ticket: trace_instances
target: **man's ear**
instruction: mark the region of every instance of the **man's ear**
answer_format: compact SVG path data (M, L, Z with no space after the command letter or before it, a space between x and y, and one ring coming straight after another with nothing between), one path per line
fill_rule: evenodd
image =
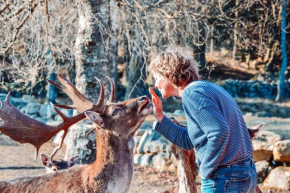
M41 154L41 160L43 164L45 167L49 167L51 165L50 158L44 154Z
M95 123L101 127L102 127L106 126L104 124L104 122L102 118L99 113L91 111L86 111L85 114L91 121Z
M75 165L75 163L79 161L80 157L81 156L77 155L73 157L68 160L68 167L70 167L74 165Z

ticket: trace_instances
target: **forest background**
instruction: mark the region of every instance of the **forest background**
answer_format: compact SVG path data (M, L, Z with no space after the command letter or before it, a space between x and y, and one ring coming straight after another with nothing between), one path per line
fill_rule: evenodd
M0 0L0 99L4 99L10 90L12 97L23 98L33 96L38 102L45 103L50 102L64 104L72 104L66 95L47 83L48 78L54 82L57 74L61 74L75 84L78 90L83 93L92 101L96 102L99 94L98 84L95 77L105 82L106 89L110 90L105 74L113 79L117 87L117 93L115 101L120 101L138 96L149 95L148 87L154 85L151 75L146 71L146 67L160 52L173 47L183 47L200 63L200 73L202 78L221 85L234 97L241 108L239 100L247 97L246 103L241 110L244 114L248 112L258 113L248 117L247 124L259 124L266 121L255 116L270 117L265 127L269 129L278 130L289 138L289 121L282 120L278 117L289 118L290 106L290 69L287 58L290 54L289 33L289 5L287 0L141 0L5 0ZM84 136L78 126L69 132L80 133L68 141L66 156L75 155L80 148L82 152L93 152L89 155L82 153L82 163L91 163L95 158L95 149L90 140L86 146L78 139ZM16 165L19 166L19 160L27 155L27 148L22 149L5 144L5 137L1 135L3 155L8 161L1 161L4 168ZM171 98L164 101L164 111L171 112L182 108L180 100ZM2 173L2 178L14 177L15 171L6 170ZM165 179L161 180L158 176L156 181L164 186ZM146 184L144 179L148 174L144 174L139 181ZM27 175L27 171L18 170L18 174ZM25 164L31 164L31 158L27 157ZM149 188L150 182L143 190L147 189L152 192ZM141 187L134 185L138 192ZM156 173L151 175L156 179ZM33 173L40 173L36 169ZM76 146L75 141L80 141Z
M223 81L229 79L248 81L262 81L266 84L275 85L275 89L271 90L270 99L280 101L288 97L290 78L287 56L289 56L290 45L286 41L288 36L289 6L286 0L228 0L224 1L216 0L164 0L140 1L125 0L121 1L89 0L1 0L0 5L0 92L5 93L12 90L12 96L20 97L24 94L29 94L39 98L54 102L57 96L63 96L47 84L47 79L55 80L56 74L62 74L74 83L80 91L92 100L96 100L98 95L98 84L94 77L105 81L108 89L108 83L104 77L106 75L112 77L117 86L116 102L148 93L148 86L152 84L152 80L146 70L146 65L161 51L171 47L186 47L189 52L199 62L202 78L215 82Z

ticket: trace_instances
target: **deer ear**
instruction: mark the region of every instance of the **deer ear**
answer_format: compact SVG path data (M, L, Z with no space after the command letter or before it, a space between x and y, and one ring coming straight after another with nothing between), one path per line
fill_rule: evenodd
M104 122L102 118L99 113L91 111L86 111L85 114L91 121L97 124L102 127L106 126L104 124Z
M77 155L73 157L68 160L68 167L70 167L74 165L75 165L75 163L79 161L80 157L81 156Z
M50 158L44 154L41 154L41 160L43 164L45 167L49 167L51 165Z

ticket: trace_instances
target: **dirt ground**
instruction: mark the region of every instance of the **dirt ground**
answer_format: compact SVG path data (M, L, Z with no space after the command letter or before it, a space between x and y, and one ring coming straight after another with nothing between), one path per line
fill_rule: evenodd
M28 144L20 144L3 135L0 135L0 181L14 179L19 177L41 175L45 174L45 169L41 163L39 159L35 161L35 150L32 145ZM178 180L176 174L171 172L162 172L157 170L153 168L147 167L135 166L134 178L129 193L156 193L163 192L169 189L174 186L178 186ZM266 123L265 130L271 130L268 128L272 128L272 130L280 130L285 132L284 126L288 128L287 133L290 133L289 129L290 119L275 119L274 123L272 119L268 119L258 120L250 117L245 119L253 125L263 122ZM56 144L49 142L40 148L40 153L44 153L48 155L51 153ZM276 192L285 193L288 191L281 191L273 189L265 188L260 185L262 191L267 193ZM65 145L57 154L54 159L62 158L64 157L65 149ZM200 179L197 179L198 190L200 193ZM267 128L267 124L272 127ZM277 127L272 126L276 125Z

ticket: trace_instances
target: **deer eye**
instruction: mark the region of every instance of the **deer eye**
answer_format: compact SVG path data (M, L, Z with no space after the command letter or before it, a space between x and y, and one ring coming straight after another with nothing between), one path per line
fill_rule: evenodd
M118 109L114 109L114 111L112 113L113 116L117 114L118 113Z

